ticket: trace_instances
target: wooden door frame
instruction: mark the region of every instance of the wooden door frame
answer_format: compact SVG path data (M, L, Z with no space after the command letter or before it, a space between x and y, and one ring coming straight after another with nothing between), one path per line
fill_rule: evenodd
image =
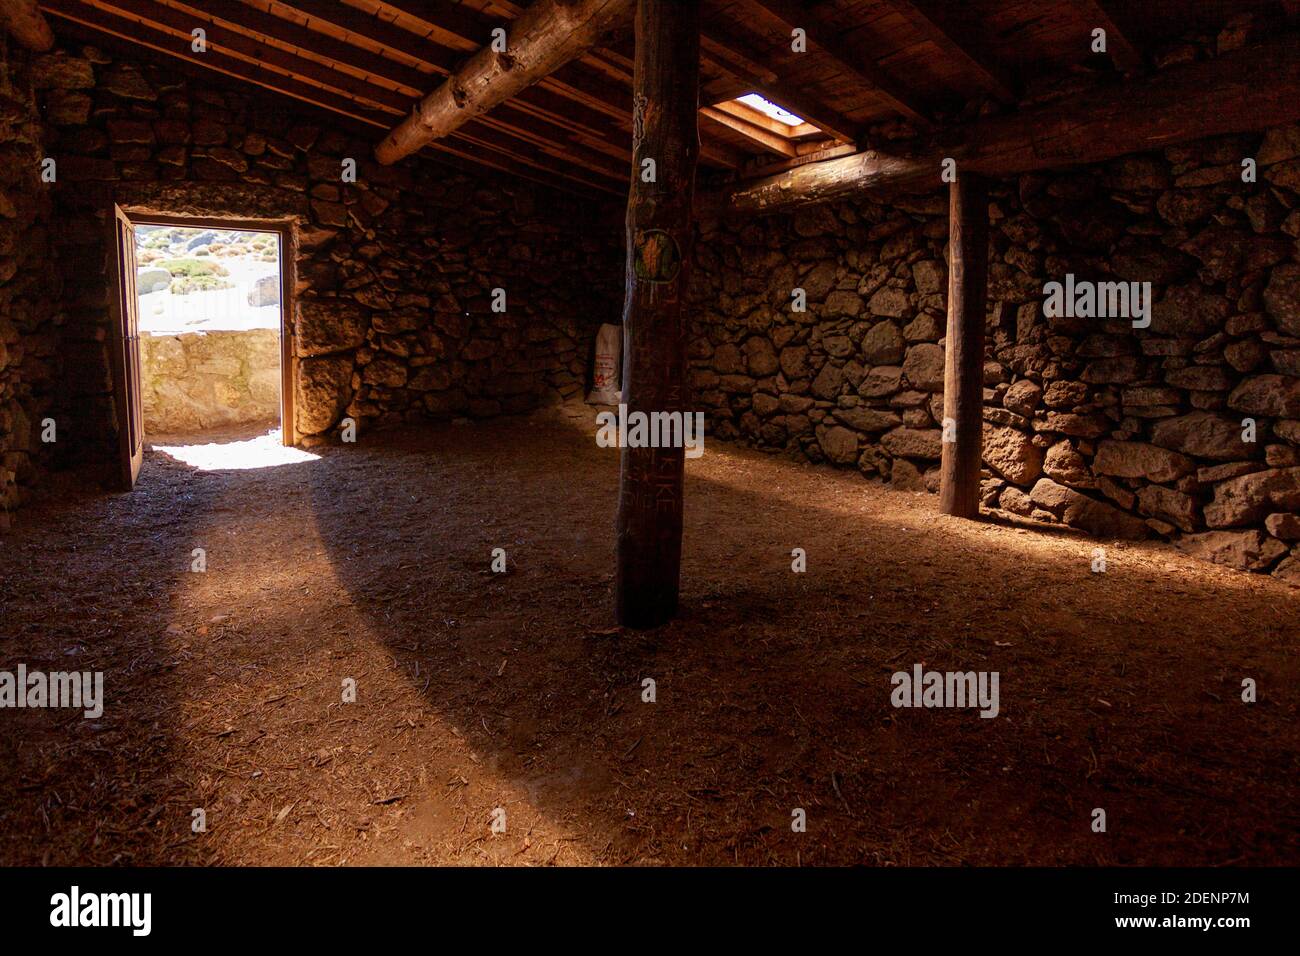
M133 225L155 225L241 231L257 231L277 234L280 239L280 346L282 445L295 446L301 438L295 426L294 411L294 396L297 377L297 363L294 334L296 310L296 269L297 247L296 219L221 218L159 214L139 204L119 204Z

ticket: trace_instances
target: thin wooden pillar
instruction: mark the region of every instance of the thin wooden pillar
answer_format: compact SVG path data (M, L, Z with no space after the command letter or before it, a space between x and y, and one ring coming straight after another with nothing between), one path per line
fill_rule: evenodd
M965 518L977 518L979 511L982 440L983 372L988 260L988 184L979 174L959 172L957 180L950 185L948 314L945 350L944 413L940 495L941 512Z
M631 430L632 416L662 412L686 414L684 372L686 363L683 318L692 236L691 218L698 139L699 4L677 0L639 0L636 15L632 176L626 222L627 243L623 399ZM684 448L623 447L621 451L617 541L616 611L620 624L636 628L654 627L672 618L677 610L682 533Z

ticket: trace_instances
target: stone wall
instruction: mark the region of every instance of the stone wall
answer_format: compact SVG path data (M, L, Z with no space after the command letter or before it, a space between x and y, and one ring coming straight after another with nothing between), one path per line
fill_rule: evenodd
M256 329L141 335L142 399L145 434L188 434L228 425L256 423L280 423L280 334L278 329Z
M991 198L990 307L987 319L983 504L1024 518L1075 525L1100 538L1167 537L1215 561L1300 578L1300 199L1300 126L1257 135L1217 139L1095 166L998 183ZM716 436L858 470L902 488L936 490L940 455L947 281L945 196L937 195L882 204L864 201L805 208L793 214L702 226L693 283L692 386ZM1151 282L1155 305L1150 328L1136 330L1127 319L1047 319L1044 286L1071 273L1080 279ZM1258 182L1242 182L1242 159L1257 159ZM793 288L807 293L807 312L792 311ZM1246 418L1255 421L1255 442L1244 441Z
M50 270L53 254L50 229L51 202L48 190L40 186L43 129L37 109L29 55L0 34L0 527L8 526L10 513L22 500L58 445L41 441L42 435L59 439L57 428L52 436L41 425L50 409L53 384L59 373L56 345L60 322L58 277Z
M423 418L517 412L580 393L595 327L620 315L619 205L586 200L514 178L462 171L422 158L385 169L369 159L379 132L345 133L336 117L205 74L192 80L171 61L157 64L88 47L66 47L34 61L34 77L47 126L46 149L57 160L58 178L53 190L68 321L61 346L67 367L58 415L75 461L108 465L117 453L106 342L109 338L104 217L113 200L136 213L274 220L292 223L297 237L287 255L296 270L297 427L306 437L331 432L345 415L357 419L360 430ZM492 312L492 289L505 289L505 313ZM356 159L356 183L344 181L345 159Z

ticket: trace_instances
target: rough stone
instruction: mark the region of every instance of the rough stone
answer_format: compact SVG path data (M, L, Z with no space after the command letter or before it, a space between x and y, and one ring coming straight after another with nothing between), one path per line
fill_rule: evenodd
M1195 411L1178 417L1165 419L1154 424L1151 431L1151 439L1154 444L1189 455L1221 461L1237 461L1258 455L1258 445L1242 441L1243 430L1240 421L1203 411Z
M929 343L919 343L908 348L902 368L903 375L912 387L924 391L938 391L942 389L944 380L944 349L938 345Z
M1261 522L1272 511L1300 511L1300 467L1258 471L1219 483L1214 488L1214 500L1204 508L1206 524L1211 528L1226 528Z
M306 358L298 363L297 386L295 400L295 416L298 431L305 435L320 434L336 423L351 399L351 384L353 361L352 356L328 356L316 358Z
M983 462L998 475L1017 485L1029 485L1043 473L1044 457L1043 451L1033 443L1029 435L1014 428L983 423Z
M828 460L840 464L856 463L858 456L858 437L855 432L840 426L818 426L816 431L817 440Z
M1230 408L1251 415L1287 418L1300 418L1300 378L1270 374L1252 376L1244 380L1228 395L1227 403Z
M1187 456L1153 445L1142 442L1127 442L1104 440L1099 444L1093 467L1095 473L1124 478L1143 478L1154 483L1166 483L1192 473L1195 469L1195 463Z
M886 321L875 324L862 339L861 349L865 362L872 366L892 366L903 358L906 346L903 336L894 323Z
M1179 549L1193 556L1216 563L1243 570L1264 570L1288 552L1286 546L1258 530L1238 532L1215 531L1185 536L1175 543Z
M884 434L881 439L881 445L888 453L897 457L928 459L940 459L942 452L941 433L940 429L917 429L901 427Z

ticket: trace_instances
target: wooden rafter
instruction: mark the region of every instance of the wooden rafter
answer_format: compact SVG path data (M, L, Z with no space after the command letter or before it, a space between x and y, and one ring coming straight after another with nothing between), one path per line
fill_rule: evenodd
M376 148L375 156L381 163L391 164L454 130L472 118L482 114L589 50L607 31L630 14L631 0L540 0L510 25L504 52L484 45L463 67L422 100L408 118L392 130Z
M193 52L190 43L178 43L175 33L154 26L141 18L116 15L82 0L41 0L42 8L48 13L147 48L224 74L373 125L380 125L391 112L360 104L343 95L331 96L321 87L272 70L255 62L228 54L217 48L210 48L203 54Z
M222 52L298 79L347 94L362 105L400 113L409 105L410 97L385 87L370 83L351 74L290 53L279 47L260 42L246 34L230 28L205 15L199 15L149 0L81 0L86 4L106 13L151 26L171 34L183 41L190 41L193 29L200 27L205 29L208 49Z
M969 27L958 20L960 5L954 5L943 0L889 0L890 4L904 16L914 28L937 46L945 56L962 65L965 74L993 97L1005 103L1016 102L1016 84L1008 72L984 53L978 52L969 39Z
M845 71L856 78L893 109L910 120L923 126L933 125L928 111L916 95L904 88L875 62L867 52L842 40L826 25L815 20L805 8L789 0L749 0L751 5L761 10L780 23L788 30L803 29L810 44L832 59Z
M1140 70L1144 64L1144 58L1140 49L1118 19L1115 4L1110 0L1085 0L1083 6L1090 7L1095 26L1106 30L1107 53L1120 71L1130 73Z
M498 19L457 0L420 0L413 2L390 3L379 0L362 0L367 7L373 7L375 18L395 23L400 19L407 23L417 22L425 26L418 34L424 39L463 48L467 51L473 51L490 42L492 28L508 26L509 20ZM410 31L410 25L401 27Z
M233 28L274 41L297 50L319 55L323 59L360 72L363 76L411 90L414 95L428 84L428 74L397 60L344 41L236 0L191 0L186 5L200 10Z
M7 31L21 44L29 49L41 52L50 50L54 43L54 36L47 22L38 8L36 0L0 0L0 27Z

